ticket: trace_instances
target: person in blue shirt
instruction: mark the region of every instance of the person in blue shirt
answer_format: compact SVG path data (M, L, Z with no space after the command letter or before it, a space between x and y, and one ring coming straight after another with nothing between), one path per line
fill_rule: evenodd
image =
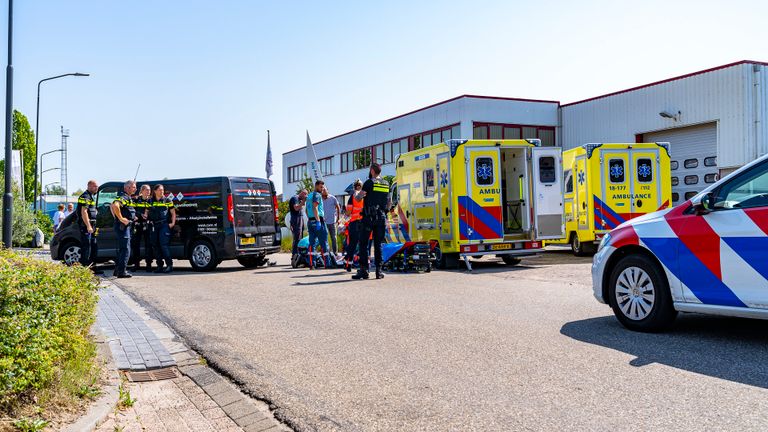
M324 217L324 209L322 193L324 186L324 182L318 179L315 183L315 190L307 196L307 215L309 220L308 225L310 252L314 249L315 243L318 242L321 248L321 252L326 269L330 264L330 257L325 258L328 250L327 243L327 234ZM310 270L316 267L313 261L312 254L310 253Z

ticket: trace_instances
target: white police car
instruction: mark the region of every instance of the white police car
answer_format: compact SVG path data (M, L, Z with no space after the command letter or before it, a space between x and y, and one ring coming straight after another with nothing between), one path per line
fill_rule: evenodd
M593 262L592 273L594 295L600 302L609 304L620 322L629 329L641 331L660 331L670 326L679 312L692 312L753 318L768 319L768 155L751 163L712 185L688 201L673 208L652 213L623 223L603 238Z

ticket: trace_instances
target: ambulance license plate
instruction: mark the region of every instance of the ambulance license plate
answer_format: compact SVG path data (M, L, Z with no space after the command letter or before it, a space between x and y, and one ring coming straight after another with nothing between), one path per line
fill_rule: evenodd
M507 250L512 249L512 244L493 244L495 245L491 245L491 250Z
M240 239L240 245L251 245L255 244L255 241L256 239L252 237L249 238L247 237Z

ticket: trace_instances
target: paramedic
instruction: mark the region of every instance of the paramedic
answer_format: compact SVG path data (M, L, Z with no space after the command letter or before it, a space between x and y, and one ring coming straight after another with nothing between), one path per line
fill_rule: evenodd
M289 201L290 227L292 235L292 247L291 251L292 255L292 264L295 268L299 258L298 249L298 244L303 235L303 208L305 204L307 195L308 193L306 189L302 189L298 194L292 197Z
M346 254L345 259L345 268L347 272L351 272L352 267L354 260L355 252L358 245L359 226L362 215L363 204L362 189L362 181L358 179L354 183L354 190L350 196L347 205L347 212L349 216L347 231L347 242L345 250Z
M356 275L352 276L353 280L368 279L369 261L369 253L368 240L372 233L374 249L376 272L376 280L384 277L382 270L382 250L381 245L385 235L386 223L386 213L389 207L389 183L381 178L381 168L376 162L370 166L369 179L362 185L362 192L364 200L359 236L359 254L360 266Z
M307 196L308 204L306 210L309 221L308 225L309 239L309 247L310 269L317 268L313 260L313 253L316 241L321 246L321 254L326 268L328 268L330 259L326 260L325 255L327 251L327 235L324 218L324 209L322 195L322 191L324 187L324 182L318 179L315 183L315 190Z

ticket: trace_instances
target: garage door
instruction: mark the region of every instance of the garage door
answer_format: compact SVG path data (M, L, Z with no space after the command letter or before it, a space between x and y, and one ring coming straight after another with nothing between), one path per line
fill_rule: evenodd
M708 123L701 125L672 129L656 132L643 134L643 142L669 142L671 147L673 204L678 204L692 197L697 193L717 180L717 123Z

